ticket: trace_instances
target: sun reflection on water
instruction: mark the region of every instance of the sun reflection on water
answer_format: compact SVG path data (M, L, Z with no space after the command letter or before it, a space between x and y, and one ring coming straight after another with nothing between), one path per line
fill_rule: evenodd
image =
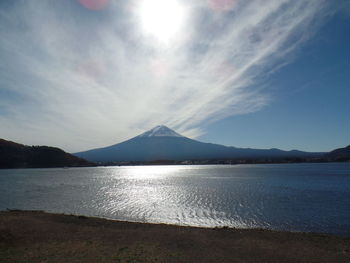
M230 218L220 206L215 205L218 197L216 190L210 189L207 185L202 185L201 180L203 167L173 166L130 166L128 167L113 167L107 168L108 174L106 177L105 187L100 188L96 201L95 208L97 205L102 214L106 214L122 220L143 222L160 223L168 223L184 225L201 226L222 226L247 227L247 225L238 218ZM195 184L190 183L194 178L188 178L187 173L193 171L193 176L200 180ZM207 181L206 176L202 178Z
M166 176L177 174L177 173L181 168L178 166L165 166L161 165L157 166L143 166L123 167L119 168L123 170L123 174L131 179L158 179L161 177L168 177Z

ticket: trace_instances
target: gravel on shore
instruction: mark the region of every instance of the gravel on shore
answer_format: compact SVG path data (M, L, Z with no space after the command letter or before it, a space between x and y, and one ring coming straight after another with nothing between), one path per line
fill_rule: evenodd
M187 227L171 225L124 222L90 217L47 213L38 211L0 211L0 263L25 262L51 262L69 263L74 262L111 262L115 263L130 262L204 262L322 262L350 262L350 237L342 237L324 234L284 232L256 229L206 228Z

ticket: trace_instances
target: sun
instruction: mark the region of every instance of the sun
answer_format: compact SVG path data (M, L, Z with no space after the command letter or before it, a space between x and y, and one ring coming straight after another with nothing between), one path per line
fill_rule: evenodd
M141 0L138 10L138 14L141 28L144 34L155 38L159 41L164 43L168 43L176 37L177 37L183 27L185 19L186 11L185 7L177 0Z

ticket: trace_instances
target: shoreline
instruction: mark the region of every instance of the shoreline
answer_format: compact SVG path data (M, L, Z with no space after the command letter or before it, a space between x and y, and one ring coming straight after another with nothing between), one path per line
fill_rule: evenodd
M8 210L10 211L0 211L0 256L4 263L11 262L142 262L350 262L350 237L339 236L321 233L286 232L262 229L240 229L223 227L217 228L210 228L121 221L92 217L61 214L55 214L37 211Z
M226 225L214 226L183 224L169 223L144 221L116 219L115 218L100 216L91 216L87 215L70 213L60 212L52 212L39 209L37 210L26 210L14 208L7 208L4 210L0 210L0 217L3 212L16 213L40 213L52 215L77 217L80 219L93 219L104 220L119 223L142 224L149 225L182 227L187 228L202 229L221 230L219 229L243 231L247 230L258 231L268 231L272 232L304 234L332 236L346 238L350 238L350 234L344 233L319 232L313 231L292 230L278 229L263 227L234 227Z
M211 166L215 165L220 166L226 166L249 165L280 165L303 164L344 164L350 163L350 159L345 161L325 161L315 162L317 161L311 162L262 162L230 163L186 163L188 164L180 163L141 163L119 164L98 164L90 166L71 166L67 167L67 166L63 167L59 166L55 167L22 167L6 168L0 167L0 171L3 170L19 170L42 169L66 169L83 168L118 167L122 167L145 166Z

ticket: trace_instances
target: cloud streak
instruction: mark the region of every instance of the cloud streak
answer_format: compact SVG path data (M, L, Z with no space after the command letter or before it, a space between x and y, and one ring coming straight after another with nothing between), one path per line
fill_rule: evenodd
M56 145L72 152L113 144L159 124L165 124L191 137L201 135L207 124L229 116L257 111L269 103L269 93L262 87L267 73L286 62L286 58L307 39L321 20L328 1L316 0L281 0L221 1L226 6L220 7L220 1L184 1L187 12L186 24L176 39L164 44L149 36L143 34L134 10L137 6L137 1L112 1L102 10L96 11L88 10L75 1L16 1L11 5L1 6L0 17L0 137L16 140L24 143Z

